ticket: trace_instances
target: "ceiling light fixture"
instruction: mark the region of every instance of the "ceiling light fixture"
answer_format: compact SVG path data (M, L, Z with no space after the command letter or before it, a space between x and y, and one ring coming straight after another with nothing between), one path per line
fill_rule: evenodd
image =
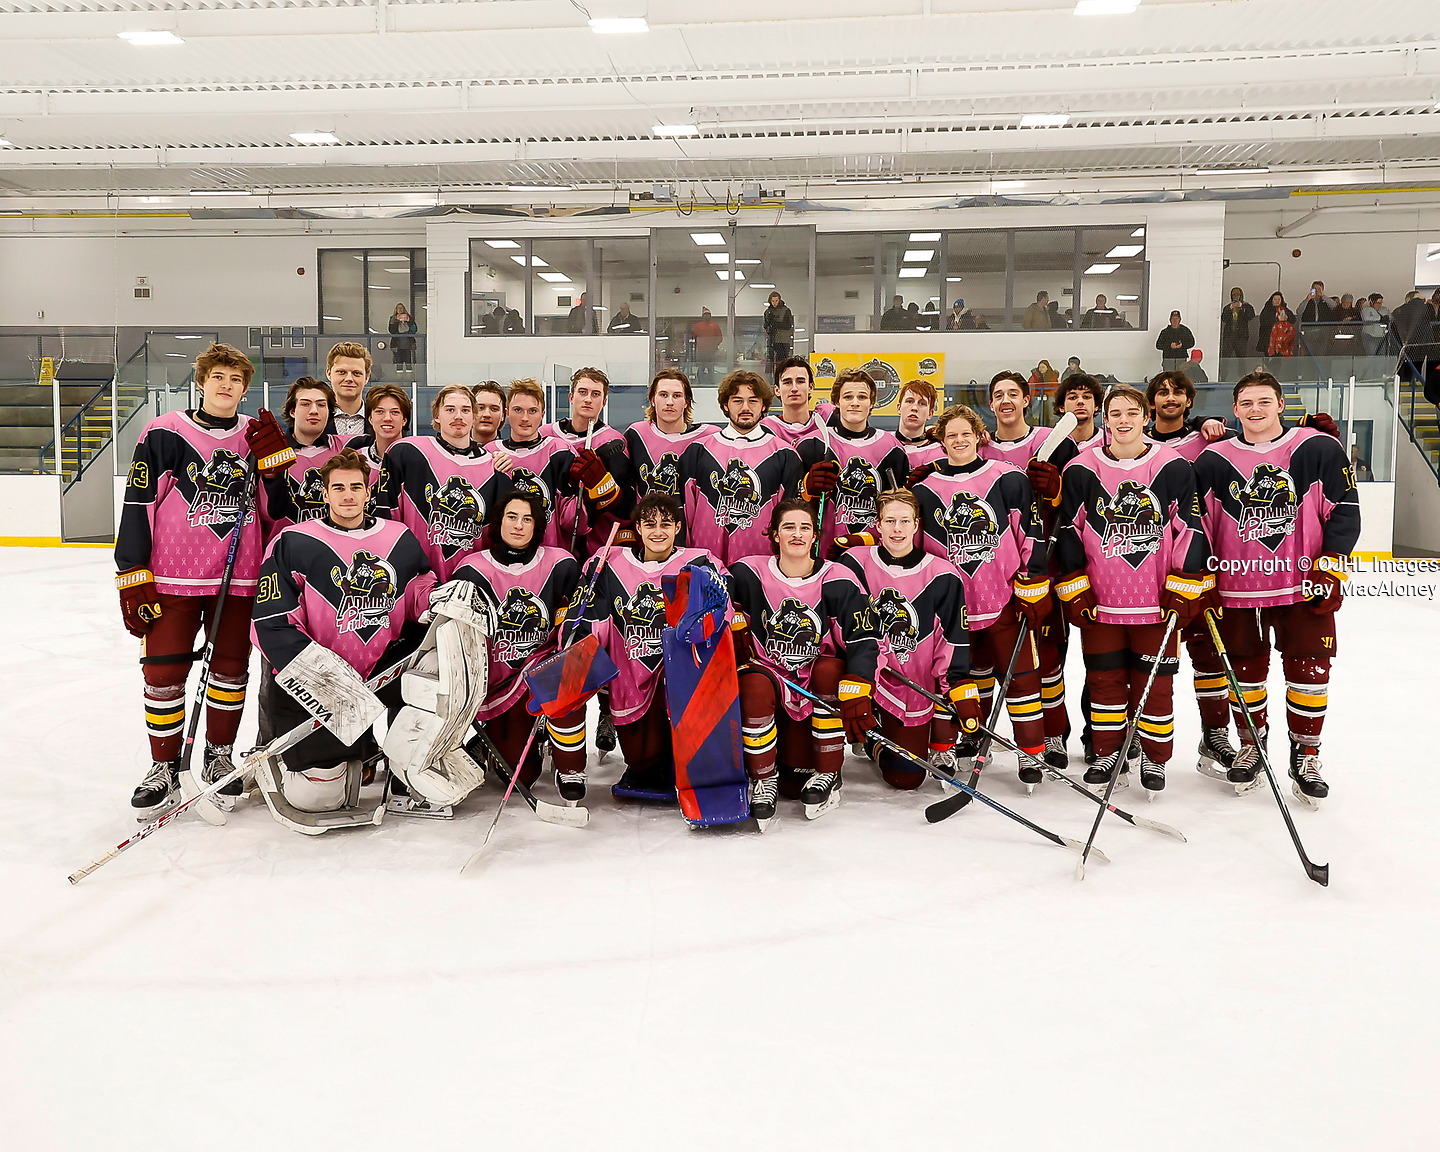
M1146 234L1146 230L1144 226L1142 226L1135 229L1131 234L1132 237L1144 237Z
M1083 16L1130 14L1137 10L1140 0L1077 0L1073 14Z
M777 286L773 283L752 282L747 287L758 289L773 289Z
M927 262L934 258L935 249L906 249L902 258L903 262Z
M898 273L898 278L920 278L928 275L928 270L924 268L907 267L909 268L901 268Z
M648 23L645 17L604 17L602 18L589 18L588 25L595 34L635 34L648 32Z
M171 30L131 30L117 33L118 37L135 46L171 46L185 44L184 40Z
M763 262L759 259L737 259L733 262L737 265L759 265Z
M559 272L554 271L542 272L537 273L539 278L551 283L567 283L572 280L569 276Z
M889 176L877 175L875 176L837 177L835 183L841 185L895 184L904 183L904 177L897 175Z
M956 275L958 276L950 276L946 277L946 283L958 283L963 281L963 277Z
M564 192L573 191L573 186L562 184L549 185L539 184L513 184L507 186L510 192L530 193Z
M499 240L485 240L485 244L493 249L502 250L518 249L522 246L516 241L507 239L501 239Z
M699 128L692 124L657 124L652 126L652 133L658 137L694 137L700 134Z
M1143 251L1145 245L1139 244L1133 245L1117 245L1105 254L1107 259L1124 258L1131 258Z
M1243 166L1237 166L1202 168L1196 170L1196 175L1232 175L1265 174L1270 172L1270 167L1258 165L1252 166Z
M919 243L938 242L941 238L941 234L937 232L935 233L910 233L907 240L911 243Z
M189 195L197 197L214 196L247 196L252 194L249 190L234 188L213 188L209 189L191 189Z
M548 262L537 256L530 256L528 262L530 267L549 267ZM509 258L514 262L523 267L527 265L527 257L513 255Z
M732 279L732 273L725 270L716 271L716 275L720 280L725 281ZM744 273L738 270L733 273L733 279L739 281L743 281L747 278Z
M707 262L713 265L728 265L730 260L728 252L705 252L703 254Z
M723 245L725 241L722 234L713 232L703 233L698 233L692 232L690 235L693 242L698 246L706 246Z
M311 145L335 144L340 142L338 136L328 131L297 131L289 134L291 139L300 144Z
M1120 302L1138 302L1140 298L1138 295L1121 294L1116 296L1116 300Z
M1022 115L1019 122L1021 127L1058 127L1067 124L1071 117L1067 114L1032 113Z
M1113 263L1094 263L1085 269L1084 275L1106 275L1111 274L1118 270L1121 265Z

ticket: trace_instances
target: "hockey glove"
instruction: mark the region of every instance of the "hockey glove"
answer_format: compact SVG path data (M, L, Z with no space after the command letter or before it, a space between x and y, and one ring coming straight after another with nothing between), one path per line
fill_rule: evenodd
M576 459L571 463L568 474L571 481L582 486L588 498L601 507L608 506L618 495L618 487L600 456L591 449L581 447L576 450Z
M639 544L640 539L632 521L621 520L614 538L614 545L620 547L633 547Z
M828 559L836 559L850 549L858 547L873 546L876 542L875 537L870 533L864 532L841 535L834 539L830 545Z
M730 625L732 641L737 666L753 663L755 658L753 639L748 619L744 613L736 611Z
M1012 582L1012 586L1017 612L1027 620L1032 632L1037 633L1052 606L1050 583L1048 577L1031 578L1017 573Z
M146 568L140 567L129 569L117 574L116 581L125 629L133 636L140 637L147 635L152 625L162 614L162 607L159 601L152 572Z
M1060 599L1066 619L1071 625L1083 627L1095 622L1095 612L1098 603L1085 571L1077 571L1061 579L1054 587L1055 595Z
M868 732L874 729L878 724L872 702L873 682L856 677L847 676L840 681L838 692L841 714L846 740L853 743L860 742Z
M924 482L927 478L938 470L939 461L931 461L912 469L906 476L905 487L912 489Z
M807 472L802 485L802 495L807 499L814 499L822 494L833 492L838 485L840 472L838 464L833 461L823 460L811 466Z
M1345 559L1335 554L1324 554L1315 561L1313 570L1307 574L1305 581L1309 593L1306 597L1306 605L1317 615L1331 614L1339 609L1348 577L1345 571Z
M273 478L295 461L296 455L272 412L267 409L261 409L257 417L246 426L245 435L247 443L257 462L257 469L263 478Z
M946 695L954 710L957 721L962 731L968 734L976 733L982 722L981 704L977 686L969 679L961 681L951 688Z
M1298 423L1299 427L1311 428L1320 431L1338 439L1340 438L1340 431L1332 417L1327 413L1314 413L1303 416Z
M1060 469L1053 463L1034 458L1027 464L1026 473L1035 494L1055 507L1059 504L1062 484Z
M1167 578L1160 599L1160 607L1163 612L1176 615L1176 628L1183 630L1196 621L1204 610L1212 605L1215 585L1215 575L1180 572L1172 572Z

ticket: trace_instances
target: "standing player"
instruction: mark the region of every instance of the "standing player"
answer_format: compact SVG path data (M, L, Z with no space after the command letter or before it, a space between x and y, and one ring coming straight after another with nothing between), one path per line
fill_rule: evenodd
M981 721L979 695L969 667L969 639L962 579L949 562L918 547L919 503L910 491L898 490L882 493L879 503L878 546L852 549L837 562L866 594L882 652L872 692L879 709L878 727L885 737L920 759L952 752L956 726L925 697L889 674L893 667L924 688L947 696L965 731L974 733ZM877 722L867 704L872 686L856 682L842 687L841 698L847 737L854 741ZM916 789L927 774L883 749L876 758L884 780L896 789Z
M1036 631L1052 608L1038 509L1024 473L1007 463L979 458L977 451L986 429L977 412L964 405L946 410L936 423L935 431L948 457L913 490L919 504L924 550L949 561L961 575L971 640L970 657L971 675L980 689L982 713L989 715L998 669L1002 675L1020 644L1005 701L1019 746L1019 779L1031 789L1044 777L1040 760L1046 751L1036 641L1019 642L1022 617ZM959 755L973 755L975 749L962 742Z
M523 764L517 762L538 719L527 708L529 697L522 671L555 650L557 633L579 580L579 565L567 551L543 543L549 511L545 500L533 490L517 489L497 502L491 514L486 547L471 553L454 573L453 581L470 581L495 608L495 624L490 638L487 696L475 720L484 726L500 755L519 772L522 783L533 785L540 773L540 746L535 744ZM585 713L582 707L562 718L544 721L554 755L557 788L564 799L575 803L585 796Z
M1263 741L1267 735L1266 685L1271 644L1281 653L1287 689L1286 707L1290 746L1290 769L1298 795L1314 803L1329 794L1318 753L1327 702L1331 663L1336 649L1335 613L1340 604L1347 559L1359 539L1360 513L1353 469L1337 439L1311 428L1283 428L1284 400L1277 380L1263 370L1245 375L1233 389L1233 406L1241 434L1211 445L1196 461L1196 480L1217 565L1219 599L1225 610L1217 624ZM1242 745L1226 776L1238 786L1252 783L1260 769L1259 753L1235 701L1231 701Z
M511 488L508 478L496 472L494 455L472 444L473 395L466 385L444 385L432 403L432 418L439 437L409 436L391 447L384 460L377 502L393 518L408 526L418 539L438 580L446 581L473 545L496 498Z
M1096 762L1085 772L1085 783L1104 784L1115 770L1125 729L1133 717L1141 746L1141 783L1150 794L1163 790L1173 742L1172 681L1178 662L1178 632L1172 632L1162 653L1168 615L1175 614L1177 631L1197 619L1208 603L1213 581L1207 574L1208 553L1190 464L1166 448L1145 442L1146 401L1142 393L1124 386L1111 390L1104 412L1110 444L1094 444L1066 466L1056 551L1060 569L1068 574L1054 586L1071 623L1080 627L1086 669ZM1151 671L1155 677L1142 713L1136 711Z
M690 544L705 550L723 567L747 556L770 554L770 544L766 533L776 504L797 494L803 472L798 454L761 423L774 395L767 381L756 373L739 369L725 376L718 389L719 404L728 417L728 425L714 434L692 443L682 456L679 468ZM833 487L835 468L831 463L829 484Z
M788 444L794 445L802 438L815 431L817 421L832 418L834 411L833 404L823 401L815 405L813 414L810 407L814 384L813 372L808 359L792 356L783 360L775 367L773 391L781 406L779 412L764 418L764 425Z
M363 407L363 399L372 369L372 356L364 345L348 341L334 344L327 355L327 378L335 397L332 415L333 431L342 436L363 436L367 430Z
M284 470L266 478L260 491L260 508L263 540L267 546L279 530L292 524L324 516L327 506L319 469L344 443L344 437L326 431L335 397L330 385L303 376L292 383L281 411L290 427L289 443L295 451L295 458Z
M610 392L610 382L605 372L598 368L582 367L572 374L569 398L571 415L567 419L545 425L541 434L559 439L576 454L569 471L572 482L601 493L593 499L597 512L612 508L622 490L627 490L633 481L624 434L606 423L602 417ZM604 544L609 527L583 505L579 509L579 549L584 556L593 554ZM610 478L609 486L603 482L606 476Z
M193 370L202 402L195 410L171 412L151 420L140 434L128 476L115 551L120 604L125 628L140 640L152 765L130 801L141 820L149 820L176 802L185 705L185 687L198 633L219 618L206 693L206 742L203 779L210 783L233 769L232 752L248 682L249 625L261 555L260 525L254 511L248 455L253 452L262 474L282 470L295 455L270 412L255 421L237 411L254 372L250 360L235 348L214 343L197 359ZM219 596L232 532L241 524L231 583L222 603Z
M498 439L506 417L506 393L496 381L486 380L475 386L472 390L474 397L474 421L472 429L472 440L477 446L484 447Z
M897 438L906 453L909 471L931 462L943 459L946 453L926 427L936 414L939 398L936 387L928 381L915 379L905 383L900 390L897 404L898 412Z
M819 526L814 506L802 499L783 501L772 515L770 533L777 554L769 557L753 556L735 563L729 584L736 615L731 629L742 670L739 678L746 770L751 779L751 809L757 820L768 820L774 813L777 793L804 801L811 812L840 788L844 743L839 694L842 677L856 689L850 699L868 699L876 676L878 649L864 594L843 570L813 556ZM812 702L779 682L777 676L796 682L831 703L832 713L817 712Z
M544 544L551 548L569 548L573 540L580 495L579 487L571 478L575 455L567 443L542 433L545 418L543 387L531 377L512 381L506 397L506 411L510 432L509 438L491 441L487 446L501 472L506 473L515 489L534 493L542 500L546 516L542 527ZM598 490L603 496L604 476ZM608 489L614 491L613 480Z
M638 499L653 491L660 492L679 498L681 494L679 462L687 448L693 443L713 435L716 430L712 425L693 423L693 389L684 372L674 369L663 369L656 373L649 387L646 419L632 424L625 432L627 452L634 478L633 499Z

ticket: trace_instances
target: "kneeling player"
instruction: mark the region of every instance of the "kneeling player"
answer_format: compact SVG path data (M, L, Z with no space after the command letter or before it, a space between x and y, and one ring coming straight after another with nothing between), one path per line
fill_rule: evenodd
M477 717L501 756L519 772L522 783L532 785L540 774L540 748L533 743L523 765L517 762L538 719L528 709L529 696L521 670L554 651L557 631L579 579L579 566L567 550L542 544L547 528L546 498L534 491L517 490L500 499L493 511L486 536L488 546L469 555L456 571L452 582L469 581L495 606L495 623L490 636L487 695ZM545 724L554 754L557 790L566 801L578 801L585 796L585 715L583 707Z
M1173 741L1172 682L1178 663L1178 632L1198 617L1210 601L1214 581L1206 573L1208 555L1190 465L1170 449L1145 442L1145 397L1134 388L1116 387L1107 398L1104 417L1111 443L1094 443L1065 467L1056 551L1060 571L1067 573L1054 587L1072 625L1080 626L1097 760L1084 774L1086 784L1105 784L1115 769L1124 733L1154 673L1143 710L1133 717L1141 744L1140 769L1142 785L1152 794L1163 789ZM1177 616L1162 653L1168 615Z
M774 814L777 792L803 800L811 814L839 788L844 745L838 690L843 676L867 697L874 682L878 652L864 595L849 576L833 564L814 558L818 524L815 506L802 499L790 499L777 506L769 527L777 554L769 558L752 557L736 562L729 581L735 608L734 635L737 658L743 665L739 679L743 725L745 766L751 781L751 813L762 822ZM832 711L816 711L813 703L784 684L781 678L792 681L829 701Z
M946 694L966 732L975 732L981 721L979 698L969 667L969 638L961 576L948 561L918 548L919 505L912 492L892 489L879 496L877 525L880 545L850 550L837 562L867 595L872 619L880 640L881 659L872 694L880 706L879 729L885 737L920 759L937 752L948 759L955 743L955 725L926 696L898 680L897 671L927 691ZM841 692L847 738L857 740L877 724L869 706L870 685L860 684ZM916 789L927 774L883 749L876 760L887 783L898 789Z

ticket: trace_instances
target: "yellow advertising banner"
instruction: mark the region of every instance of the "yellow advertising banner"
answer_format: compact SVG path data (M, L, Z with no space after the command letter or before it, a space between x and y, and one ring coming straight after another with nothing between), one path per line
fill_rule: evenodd
M896 415L900 387L909 380L920 379L933 384L941 397L939 409L944 409L944 353L893 353L873 354L861 352L811 353L810 361L815 378L812 401L829 400L836 375L845 369L858 368L865 370L877 383L877 400L872 415Z

